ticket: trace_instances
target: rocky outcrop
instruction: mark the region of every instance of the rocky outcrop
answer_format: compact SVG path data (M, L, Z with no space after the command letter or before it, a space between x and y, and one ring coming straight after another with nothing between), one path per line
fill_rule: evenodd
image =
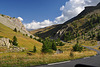
M12 29L13 31L16 27L17 31L20 31L21 33L30 35L30 34L26 29L20 20L16 18L12 18L12 17L1 14L0 15L0 23Z
M18 52L26 50L24 49L26 48L20 47L18 47L11 44L13 43L10 43L10 39L8 38L0 38L0 49L6 48L6 50L2 52ZM1 51L0 50L0 52L1 52Z
M9 38L0 38L0 47L5 47L10 48L11 44L9 41Z

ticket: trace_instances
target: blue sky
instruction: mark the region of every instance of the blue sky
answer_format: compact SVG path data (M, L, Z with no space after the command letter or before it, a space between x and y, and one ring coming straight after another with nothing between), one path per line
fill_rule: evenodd
M8 15L12 17L16 17L16 18L20 16L21 17L24 19L23 23L29 23L33 20L41 22L46 19L50 19L52 22L55 18L56 17L61 15L61 11L59 9L61 6L65 4L67 0L0 0L0 13L3 14Z
M24 25L27 29L35 29L42 28L56 24L61 24L70 19L76 16L82 11L84 10L84 7L89 6L94 6L100 2L100 0L0 0L0 14L9 15L7 16L15 17L21 20Z

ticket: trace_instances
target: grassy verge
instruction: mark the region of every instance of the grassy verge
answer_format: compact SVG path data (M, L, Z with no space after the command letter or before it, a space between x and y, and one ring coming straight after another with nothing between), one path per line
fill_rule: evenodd
M81 52L73 52L70 50L68 49L63 51L65 52L61 54L48 54L36 53L32 53L32 55L28 55L28 54L24 52L14 53L1 53L0 56L0 67L20 67L31 66L45 64L51 63L64 61L76 59L90 56L92 56L98 54L94 51L86 49L85 50ZM72 52L73 56L70 56L70 53ZM71 48L70 46L69 48Z

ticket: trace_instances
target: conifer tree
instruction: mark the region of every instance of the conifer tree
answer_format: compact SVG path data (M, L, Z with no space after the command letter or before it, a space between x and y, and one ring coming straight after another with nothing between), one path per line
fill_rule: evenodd
M45 41L43 42L42 51L43 53L47 53L48 52L48 48L46 42Z
M18 44L16 36L13 37L13 42L12 42L14 46L17 46Z
M56 45L55 41L54 43L53 41L52 48L52 49L56 51L57 50Z

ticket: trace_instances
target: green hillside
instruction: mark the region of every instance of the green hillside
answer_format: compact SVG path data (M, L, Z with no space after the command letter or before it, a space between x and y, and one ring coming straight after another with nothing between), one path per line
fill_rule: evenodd
M98 31L99 32L99 29L100 29L100 4L98 4L97 6L93 6L93 7L92 6L89 6L89 7L85 7L85 10L82 11L80 14L75 17L65 22L65 23L57 25L54 26L54 28L52 28L52 26L51 27L52 29L43 28L46 29L47 31L40 31L40 32L36 32L35 34L38 36L42 38L46 38L46 37L52 37L52 38L57 39L57 38L60 38L61 40L64 40L64 41L69 41L69 40L72 40L80 36L81 37L81 36L84 36L85 34L90 34L89 36L86 36L86 39L88 39L88 40L91 39L91 36L94 36L95 35L94 39L96 39ZM90 37L89 39L87 38ZM95 34L93 35L93 34Z
M27 50L32 50L34 45L37 47L38 53L40 51L42 44L39 42L35 40L30 38L31 37L25 36L19 32L15 32L11 29L7 27L2 24L0 24L0 36L6 37L11 39L12 41L13 36L16 36L18 40L18 46L23 47Z

